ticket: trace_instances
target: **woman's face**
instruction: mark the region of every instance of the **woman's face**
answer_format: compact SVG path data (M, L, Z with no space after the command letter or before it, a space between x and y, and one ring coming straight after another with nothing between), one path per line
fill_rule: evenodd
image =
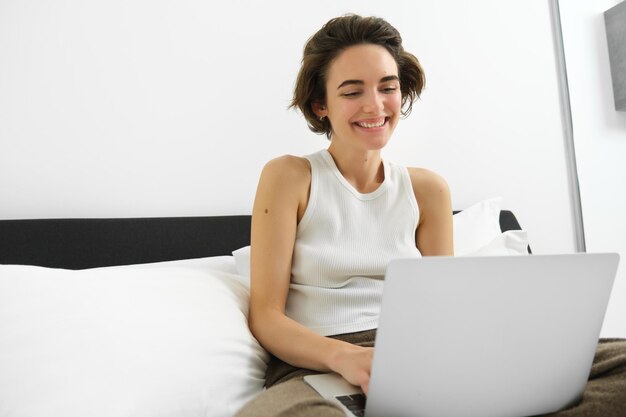
M401 114L401 94L397 64L389 52L382 46L370 44L351 46L341 53L330 65L327 76L326 89L327 96L325 105L318 107L316 113L320 116L328 117L332 127L332 142L338 141L365 150L378 150L385 146L389 140L397 124Z

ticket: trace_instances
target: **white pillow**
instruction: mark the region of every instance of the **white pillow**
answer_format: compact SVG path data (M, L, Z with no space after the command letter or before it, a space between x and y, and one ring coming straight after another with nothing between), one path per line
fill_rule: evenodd
M502 233L499 222L502 198L498 197L485 200L475 204L454 215L453 220L454 246L454 252L456 256L461 256L476 252L496 238Z
M465 255L467 256L490 256L513 255L528 255L528 239L526 231L518 230L511 230L502 233L495 238L490 242L476 251Z
M245 278L242 280L245 284L247 282L249 287L250 267L250 246L246 246L231 252L235 260L237 270L240 277ZM244 279L247 278L247 280Z
M28 417L47 416L79 417L168 416L231 416L245 403L262 390L268 356L250 333L247 325L248 291L238 280L233 257L227 256L191 260L73 271L26 266L0 265L0 416Z

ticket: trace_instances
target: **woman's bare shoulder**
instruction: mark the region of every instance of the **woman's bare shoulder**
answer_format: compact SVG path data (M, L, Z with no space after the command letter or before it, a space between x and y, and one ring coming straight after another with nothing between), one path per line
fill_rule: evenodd
M289 155L283 155L267 162L264 167L261 176L261 182L272 184L272 186L288 190L297 190L303 187L308 188L311 176L310 171L310 162L305 158Z
M283 155L268 161L263 168L263 172L281 177L287 176L290 179L310 176L310 163L306 158L290 155Z
M446 196L449 195L449 189L447 181L440 175L433 171L423 168L418 168L410 167L408 170L415 195L418 199L421 197L428 199L438 195L442 195Z
M306 205L311 179L310 165L309 161L305 158L289 155L285 155L273 159L267 162L264 167L259 182L259 186L257 190L257 199L265 206L273 206L275 210L288 209L297 205L299 214Z
M453 228L451 198L450 191L447 183L442 176L432 171L421 168L410 168L409 171L416 200L420 210L420 217L416 240L418 247L423 256L436 255L444 255L449 256L453 255Z

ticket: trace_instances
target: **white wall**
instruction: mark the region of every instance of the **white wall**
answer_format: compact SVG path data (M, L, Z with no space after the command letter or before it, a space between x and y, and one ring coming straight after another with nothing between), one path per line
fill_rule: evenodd
M283 1L256 2L239 0L216 3L193 0L34 1L0 0L0 218L168 216L250 213L259 171L268 159L286 153L302 155L328 145L324 138L309 133L299 113L286 110L305 40L330 17L350 11L383 16L402 31L406 47L420 58L427 72L427 88L411 116L401 123L385 157L403 164L430 167L445 176L452 187L454 208L460 209L487 197L500 195L528 231L535 253L574 251L572 220L567 184L556 67L548 2L543 0L527 2L475 1L321 1L310 3Z
M615 112L603 12L621 2L617 0L596 0L592 2L572 0L560 0L561 20L568 78L573 125L573 131L579 176L587 252L619 252L622 258L602 334L626 337L626 189L624 185L626 174L626 112Z

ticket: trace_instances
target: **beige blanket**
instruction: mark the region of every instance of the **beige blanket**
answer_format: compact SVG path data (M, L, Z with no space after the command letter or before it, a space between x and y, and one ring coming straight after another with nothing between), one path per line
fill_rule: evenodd
M626 417L626 339L600 339L597 348L588 383L581 402L574 407L555 413L544 415L547 417ZM296 378L300 378L308 374L317 373L306 369L295 368L272 356L267 372L266 381L267 387ZM353 334L336 336L336 338L364 346L373 346L375 337L375 330Z
M545 415L551 417L626 417L626 339L600 339L595 356L589 379L581 402L573 407L559 412Z

